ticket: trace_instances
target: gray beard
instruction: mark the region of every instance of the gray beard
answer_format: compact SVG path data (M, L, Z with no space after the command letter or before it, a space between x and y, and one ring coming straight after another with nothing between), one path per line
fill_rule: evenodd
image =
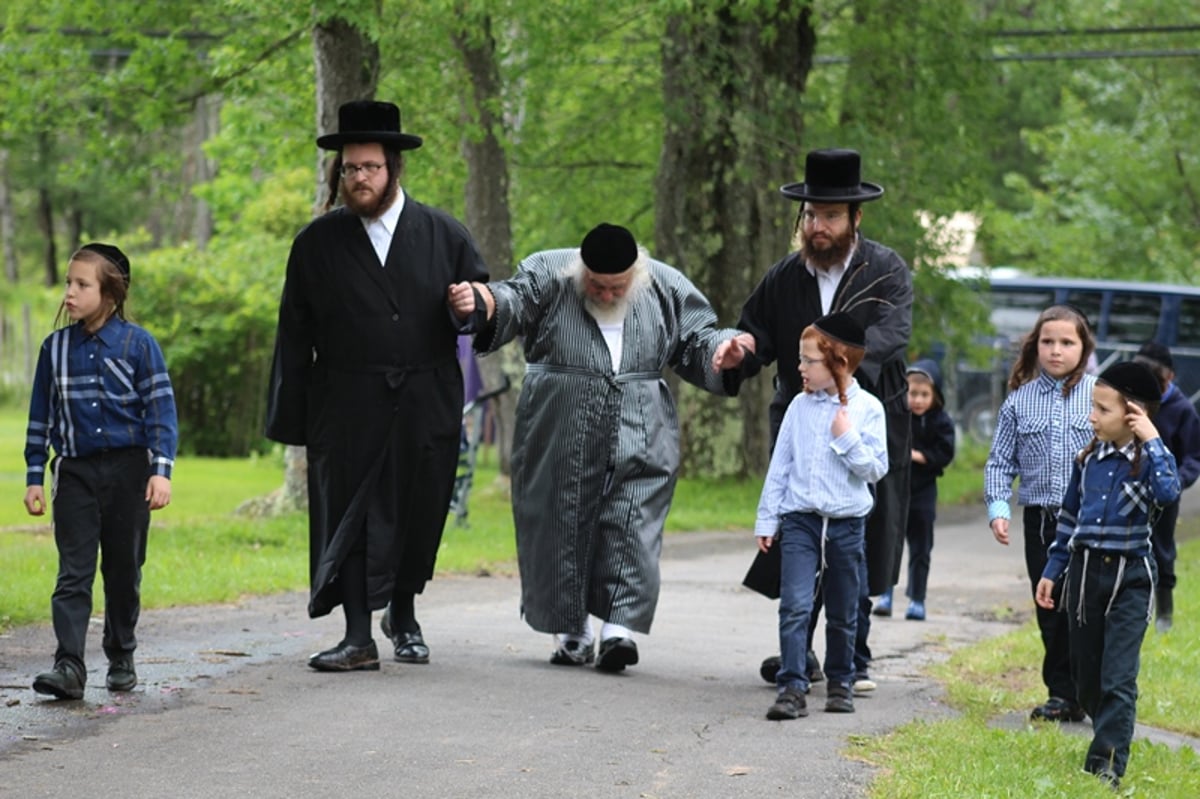
M586 311L600 324L618 324L623 322L628 308L628 297L623 297L616 300L610 305L606 306L598 303L584 294L583 298Z

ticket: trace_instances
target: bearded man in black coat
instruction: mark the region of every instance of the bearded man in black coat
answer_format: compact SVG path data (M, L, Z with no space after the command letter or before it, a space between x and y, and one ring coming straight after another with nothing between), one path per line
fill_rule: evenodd
M766 364L777 362L776 392L769 408L772 445L787 406L803 386L799 370L799 337L804 328L821 316L834 312L848 312L866 331L866 355L855 375L860 385L881 400L886 413L889 471L875 486L875 506L867 521L865 559L855 653L857 693L875 689L868 672L871 655L868 643L872 595L882 594L897 582L908 507L911 440L905 359L912 328L913 279L906 263L897 252L859 234L863 203L882 197L883 187L860 180L860 153L846 148L808 152L804 182L787 184L779 189L786 198L800 202L796 225L801 247L772 266L747 300L737 326L745 332L719 347L712 364L734 383L757 374ZM778 667L778 656L763 661L762 676L772 683ZM770 595L771 586L747 584ZM810 652L810 674L819 670Z
M431 578L452 492L460 439L463 385L456 348L458 334L474 332L480 315L457 316L447 304L448 286L465 281L487 281L487 269L467 229L448 214L415 201L401 189L402 152L420 147L421 138L401 132L399 108L390 103L357 100L339 108L339 132L317 138L319 147L339 151L329 174L331 207L340 198L343 204L314 220L297 235L291 248L281 302L269 394L266 433L274 441L307 447L310 544L310 617L320 617L341 605L345 616L345 636L336 646L310 656L309 666L320 671L379 670L379 655L371 633L371 611L387 607L381 623L400 663L428 663L429 650L415 615L414 598Z

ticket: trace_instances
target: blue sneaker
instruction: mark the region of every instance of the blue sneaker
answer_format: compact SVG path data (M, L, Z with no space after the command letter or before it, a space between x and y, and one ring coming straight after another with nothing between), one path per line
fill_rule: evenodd
M892 589L889 589L883 593L875 603L872 611L873 615L885 617L890 617L892 614Z
M905 618L909 620L918 620L922 621L926 619L926 611L923 601L913 600L909 604L906 613Z

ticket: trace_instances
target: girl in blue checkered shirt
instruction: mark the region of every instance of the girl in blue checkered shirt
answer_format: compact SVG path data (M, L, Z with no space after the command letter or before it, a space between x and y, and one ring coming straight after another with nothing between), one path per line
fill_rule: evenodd
M1013 480L1020 479L1017 500L1023 506L1024 552L1032 596L1046 564L1047 550L1053 539L1058 511L1069 480L1073 459L1093 438L1088 419L1094 377L1084 371L1095 346L1086 317L1075 307L1055 304L1041 312L1031 332L1024 338L1008 382L1009 393L999 410L994 438L984 472L984 490L991 530L999 544L1009 545L1010 508ZM1037 619L1044 648L1042 676L1048 691L1048 700L1032 710L1032 718L1056 721L1082 721L1085 714L1078 704L1069 662L1066 621L1063 615L1037 607Z
M130 691L138 684L133 662L140 603L141 570L145 559L150 511L167 506L171 496L171 476L178 438L174 395L161 349L149 332L125 319L124 306L130 279L129 259L115 246L93 242L76 251L69 263L65 292L56 323L68 318L71 323L52 332L41 347L32 390L25 450L27 469L25 505L30 515L43 516L48 509L43 484L48 470L52 481L54 535L59 557L58 577L50 605L57 645L53 669L36 676L33 690L61 699L81 699L86 681L84 654L99 550L104 589L105 618L102 645L109 662L106 683L110 691Z

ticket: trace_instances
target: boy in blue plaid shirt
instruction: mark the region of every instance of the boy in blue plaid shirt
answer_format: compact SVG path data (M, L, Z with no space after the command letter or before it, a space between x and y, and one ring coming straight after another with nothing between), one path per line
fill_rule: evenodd
M43 516L48 508L43 486L48 464L52 475L53 527L60 563L51 605L53 624L58 643L53 669L36 676L33 690L62 699L81 699L86 681L84 653L99 549L105 596L105 621L102 643L109 662L106 684L110 691L130 691L138 684L133 659L140 606L141 569L145 558L150 511L165 507L171 498L171 476L178 438L174 396L163 355L152 335L124 318L130 275L129 259L114 245L95 243L83 246L70 260L65 294L55 322L72 321L46 337L40 351L31 398L25 452L27 471L25 505L30 515Z

